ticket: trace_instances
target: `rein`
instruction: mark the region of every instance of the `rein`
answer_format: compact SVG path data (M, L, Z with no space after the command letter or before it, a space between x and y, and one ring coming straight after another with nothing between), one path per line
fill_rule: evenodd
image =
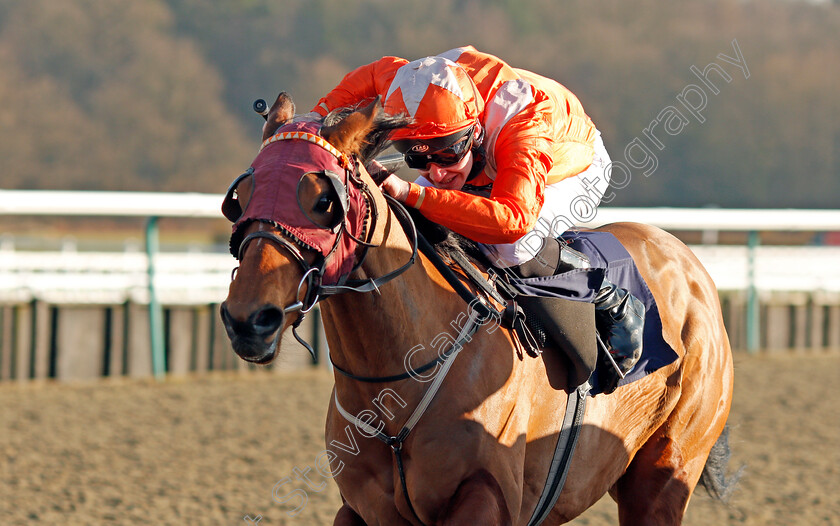
M502 313L486 305L464 285L454 272L446 265L429 242L420 234L416 233L416 228L413 221L399 202L387 195L405 214L413 230L415 241L415 252L418 246L421 251L456 292L469 306L471 311L478 313L478 325L482 324L491 319L501 319ZM384 383L404 380L418 375L447 360L458 346L456 345L435 359L417 368L412 368L410 372L389 376L373 377L356 375L338 366L330 357L331 363L336 371L345 376L354 380L369 383ZM472 269L472 265L465 261L461 265L467 264Z
M338 398L338 389L334 390L334 403L337 410L345 420L352 423L371 437L375 437L392 449L403 493L408 507L419 524L424 524L418 515L409 496L402 453L404 442L433 401L459 353L483 323L493 316L499 317L501 313L480 302L477 296L470 292L445 263L425 238L416 231L416 226L402 203L384 193L392 210L396 212L405 232L411 234L413 250L410 260L400 268L377 280L359 280L352 285L348 285L329 288L329 292L363 291L378 290L378 286L398 276L415 262L418 247L465 302L471 307L468 318L451 347L435 359L409 372L390 376L372 377L356 375L338 366L330 355L330 361L337 372L353 380L369 383L380 383L400 381L413 377L438 365L442 364L422 398L410 416L396 435L389 435L371 426L365 421L353 415L343 408Z
M334 402L336 409L346 421L353 424L368 436L376 438L392 449L403 494L408 507L417 522L424 525L412 503L407 486L403 456L404 442L433 401L465 342L469 341L479 327L489 319L504 320L524 344L530 332L524 324L524 317L513 301L504 312L500 312L480 301L478 297L468 289L423 236L416 232L416 226L401 203L385 194L394 211L398 210L405 219L400 221L405 231L407 223L411 228L414 249L410 260L407 264L388 275L389 280L403 271L414 262L418 247L455 291L470 307L469 318L462 328L451 348L430 362L403 374L377 377L358 376L340 367L329 357L335 371L353 380L368 383L384 383L404 380L442 364L417 406L396 435L387 434L347 411L341 404L338 397L338 389L334 390ZM547 477L540 497L527 526L539 526L546 519L556 503L565 483L582 426L590 385L586 382L569 393L561 427ZM505 297L512 299L517 295L503 280L485 280L464 257L455 257L456 263L464 269L470 279L490 297L503 304ZM494 288L494 284L499 287L501 294Z
M293 336L315 357L314 349L296 332L307 313L321 300L337 294L352 292L363 293L375 291L381 295L379 288L404 273L416 262L419 249L464 302L470 306L468 318L450 348L426 364L401 374L377 377L357 375L340 367L330 358L335 371L355 381L377 383L402 381L434 368L440 367L416 407L396 435L389 435L348 412L340 403L338 390L334 390L334 404L340 415L367 435L378 439L392 449L406 503L417 523L424 525L413 505L408 491L403 454L404 443L436 397L457 356L481 325L490 319L502 320L508 317L472 292L440 257L428 241L418 233L412 217L401 203L387 194L383 194L390 209L410 241L413 250L407 262L382 276L365 279L349 279L350 275L361 266L370 249L379 246L370 242L380 217L375 199L366 182L360 178L358 161L347 157L318 135L302 132L276 134L264 142L261 149L278 140L303 139L321 146L337 159L345 174L344 181L333 177L337 192L353 184L366 203L361 233L356 237L347 226L346 196L343 202L344 216L333 231L336 236L331 248L317 248L284 227L282 222L265 219L251 219L271 223L279 232L260 230L248 234L240 241L236 258L242 260L251 241L264 239L290 255L303 270L294 302L282 308L284 315L297 312L298 316L292 324ZM357 248L351 270L346 274L339 275L336 284L322 284L327 263L335 254L344 234L356 243ZM504 305L514 294L492 275L489 282L463 257L454 259L486 296ZM567 468L552 466L550 481L560 478L560 484L548 483L535 515L528 524L538 524L557 499ZM312 265L304 257L304 250L313 250L321 255ZM578 425L573 425L570 435L573 449ZM571 450L560 446L561 440L557 450L571 457ZM226 197L225 206L235 212L237 203L228 202ZM272 345L278 345L279 333ZM572 412L582 415L582 410ZM558 470L561 477L553 475Z
M326 297L336 294L348 292L370 292L375 290L379 294L379 286L386 284L406 271L415 263L418 250L419 240L423 238L418 234L413 221L404 206L398 201L387 194L383 194L392 210L396 213L398 221L410 238L412 246L412 253L408 261L400 267L378 278L360 279L354 279L346 280L343 285L319 285L318 289L321 296ZM374 218L378 214L374 212ZM376 247L373 245L365 245L367 246ZM365 187L366 192L370 190Z
M322 268L317 266L313 266L306 262L300 249L286 239L272 232L262 231L253 232L245 237L240 245L238 259L241 260L244 256L245 249L252 239L264 238L274 243L280 248L285 249L301 266L306 279L309 275L310 286L307 291L307 298L314 296L323 299L336 294L351 292L357 292L362 293L374 291L379 291L379 287L394 279L406 271L415 263L417 254L420 237L410 216L402 204L391 196L385 195L389 205L396 213L399 222L411 239L412 253L408 261L397 269L377 278L346 280L343 285L324 285L320 283ZM308 305L307 311L319 300L315 300L311 304L304 302ZM378 246L364 243L365 249ZM286 307L283 312L295 311ZM374 219L379 215L374 212Z

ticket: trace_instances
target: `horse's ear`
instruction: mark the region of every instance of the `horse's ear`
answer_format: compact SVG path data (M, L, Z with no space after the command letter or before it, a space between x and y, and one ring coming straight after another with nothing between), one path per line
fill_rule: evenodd
M333 125L323 127L319 133L338 150L349 155L358 153L366 143L367 136L375 129L377 117L382 110L381 97L377 96L375 100L365 107L348 115L343 119Z
M273 135L279 127L290 121L295 116L295 105L290 95L285 92L281 92L272 106L267 116L266 122L263 128L263 140L265 140Z

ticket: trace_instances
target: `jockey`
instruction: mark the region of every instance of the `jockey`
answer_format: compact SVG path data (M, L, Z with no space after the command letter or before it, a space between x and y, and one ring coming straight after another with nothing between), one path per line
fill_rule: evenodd
M396 57L386 57L352 71L312 109L322 116L337 108L355 105L381 95L387 114L405 114L414 120L408 127L392 132L393 146L404 155L407 166L420 172L413 184L391 175L382 184L383 190L405 204L419 210L425 217L477 242L493 264L524 278L549 276L574 269L591 267L586 257L556 238L585 217L591 217L607 188L609 158L598 131L573 93L557 82L524 70L514 69L500 59L467 46L410 62ZM598 330L617 365L626 374L638 361L642 349L643 303L625 290L605 280L594 297Z

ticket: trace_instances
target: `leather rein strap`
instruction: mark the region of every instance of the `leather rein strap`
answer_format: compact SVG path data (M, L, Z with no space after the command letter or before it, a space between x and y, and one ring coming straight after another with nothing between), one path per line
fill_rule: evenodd
M491 319L501 319L502 313L481 302L461 281L457 276L443 261L429 242L423 236L416 232L416 227L402 205L394 201L401 209L410 224L413 231L415 254L418 246L421 251L456 292L470 307L470 312L478 312L478 325L482 324ZM333 360L331 363L337 372L354 380L369 383L384 383L404 380L418 375L447 360L455 347L451 348L433 360L408 372L394 375L373 377L354 374L337 365ZM471 268L471 264L467 263Z
M351 279L340 285L320 285L317 292L322 298L341 293L350 292L357 292L362 293L374 291L379 292L379 287L394 279L409 269L416 261L420 236L417 231L415 225L405 207L398 201L387 194L383 194L406 234L410 237L410 241L412 245L412 253L408 261L400 267L380 277L362 280Z

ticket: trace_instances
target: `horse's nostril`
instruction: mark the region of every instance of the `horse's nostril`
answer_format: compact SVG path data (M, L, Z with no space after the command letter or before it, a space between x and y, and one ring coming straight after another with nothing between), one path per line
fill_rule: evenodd
M265 307L253 315L253 322L252 324L256 333L262 335L268 335L273 333L283 324L285 313L280 309L276 307Z
M224 325L226 329L229 333L237 324L231 315L225 303L222 303L220 307L220 315Z

